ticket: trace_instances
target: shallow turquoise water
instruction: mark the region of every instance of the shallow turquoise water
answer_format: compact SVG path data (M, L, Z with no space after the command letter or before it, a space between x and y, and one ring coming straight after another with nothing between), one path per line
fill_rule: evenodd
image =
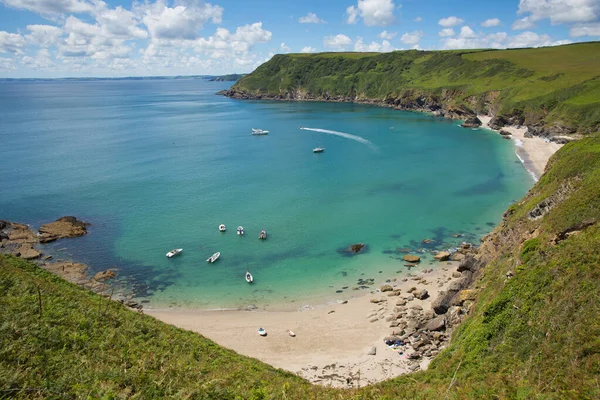
M499 221L505 208L531 186L533 182L516 157L512 143L491 132L459 128L457 122L422 114L351 104L238 101L214 95L229 84L194 80L137 81L7 82L0 84L0 188L0 218L26 222L36 226L64 215L75 215L93 223L87 236L53 245L56 254L86 261L94 271L117 265L121 276L138 296L149 299L153 306L205 307L233 307L246 304L301 303L317 295L333 300L347 296L359 277L383 278L405 268L394 249L401 247L422 248L422 238L436 239L435 248L449 247L463 240L476 241ZM369 251L350 258L337 251L355 242L367 243ZM356 135L372 144L332 134L298 129L302 126ZM164 253L177 246L185 249L178 258L167 259ZM257 283L248 286L243 277L248 266ZM204 260L218 250L222 259L211 265ZM251 128L269 129L269 136L250 135ZM269 231L268 241L257 240L261 228ZM234 228L243 224L247 235L238 238ZM327 149L323 154L311 153L318 144ZM227 224L228 233L218 233L219 223ZM457 231L466 235L461 239L451 237Z

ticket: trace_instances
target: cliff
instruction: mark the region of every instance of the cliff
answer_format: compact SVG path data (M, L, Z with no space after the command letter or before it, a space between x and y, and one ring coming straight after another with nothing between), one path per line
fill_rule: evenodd
M467 119L480 113L494 116L491 124L496 130L506 125L527 125L531 134L552 137L559 141L570 135L580 136L598 131L600 127L600 41L553 47L532 49L444 51L399 51L388 53L333 53L277 55L243 78L222 94L233 98L305 101L332 101L374 104L405 110L425 111L456 119Z

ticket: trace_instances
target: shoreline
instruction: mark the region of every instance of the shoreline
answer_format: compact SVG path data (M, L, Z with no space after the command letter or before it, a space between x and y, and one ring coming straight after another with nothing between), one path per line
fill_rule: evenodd
M163 322L198 333L229 349L246 356L256 358L275 367L287 370L317 384L338 387L357 387L382 381L400 375L427 368L432 358L444 347L440 342L437 347L418 355L413 345L408 344L399 351L395 351L384 343L385 338L402 333L406 326L416 328L419 321L435 318L431 305L441 292L463 277L456 269L458 262L440 262L435 267L388 279L355 297L336 303L322 305L303 310L290 311L240 310L201 310L145 309L145 313ZM421 300L413 294L425 289L428 295ZM266 337L259 336L256 330L263 326L268 332ZM439 332L439 339L445 342L450 337L444 332ZM296 337L290 337L286 332L287 328L296 333Z
M501 129L511 134L510 138L513 142L515 146L515 153L522 164L536 182L540 179L550 158L563 145L551 141L547 141L539 137L527 137L526 134L529 128L516 126L506 126ZM487 129L498 133L501 132L490 127L489 123L492 117L484 115L477 116L482 123L481 128Z

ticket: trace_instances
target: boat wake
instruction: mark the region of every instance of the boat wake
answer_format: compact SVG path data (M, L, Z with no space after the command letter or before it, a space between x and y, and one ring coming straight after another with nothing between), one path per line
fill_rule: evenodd
M379 148L370 141L359 136L347 133L330 130L318 128L314 128L300 127L301 130L311 131L329 134L338 136L353 140L366 145L370 147L375 150Z

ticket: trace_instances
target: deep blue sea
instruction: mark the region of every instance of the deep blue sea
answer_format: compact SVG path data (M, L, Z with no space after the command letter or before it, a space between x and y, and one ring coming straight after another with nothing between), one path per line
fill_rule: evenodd
M458 122L422 114L354 104L239 101L214 94L231 83L190 80L0 82L0 218L37 226L69 214L91 223L88 236L60 241L45 249L57 258L85 261L93 272L117 266L120 281L150 306L215 308L275 304L300 305L316 301L334 301L351 296L358 278L384 279L406 269L396 248L422 249L424 237L436 240L429 248L447 248L464 241L476 242L499 222L503 211L530 188L534 182L515 156L513 143L490 131L459 128ZM366 252L351 257L339 250L358 242L367 244ZM185 249L180 256L168 260L164 253L179 246ZM218 250L223 254L215 264L206 264L205 259ZM247 267L253 274L256 282L249 286L243 278ZM266 136L251 136L251 127L270 130ZM262 227L270 233L267 241L259 241L258 235ZM234 229L242 224L247 234L239 238ZM315 154L311 150L318 145L326 148L325 153ZM229 228L225 234L217 230L222 222ZM420 268L431 267L426 257Z

